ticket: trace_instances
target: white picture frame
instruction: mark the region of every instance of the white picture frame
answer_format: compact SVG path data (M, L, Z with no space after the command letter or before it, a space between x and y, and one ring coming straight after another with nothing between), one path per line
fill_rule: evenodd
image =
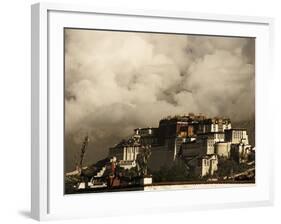
M207 14L186 12L173 12L140 10L100 9L90 6L39 3L31 6L32 20L32 146L31 152L32 156L31 176L32 180L31 187L31 214L34 219L42 220L120 215L161 212L177 212L189 210L273 205L273 154L274 146L272 141L265 141L271 138L270 133L263 130L270 130L272 103L269 99L272 94L271 87L272 70L273 26L273 18ZM216 35L249 36L256 38L256 130L257 165L256 185L252 187L225 188L163 191L157 192L128 192L96 194L70 195L63 195L63 97L63 35L63 27L97 28L102 29L139 31L151 31ZM117 200L120 206L113 206ZM128 203L132 205L123 209Z

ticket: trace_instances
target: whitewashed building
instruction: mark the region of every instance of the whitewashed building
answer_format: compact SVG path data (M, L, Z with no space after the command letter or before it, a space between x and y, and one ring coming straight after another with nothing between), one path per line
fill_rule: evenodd
M201 121L200 120L199 126L198 133L218 132L223 132L226 130L231 129L231 123L230 119L224 118L211 118L209 119L205 119Z
M222 157L229 158L230 156L231 146L231 142L216 142L214 146L214 150L217 155Z
M247 145L249 144L248 136L247 131L246 129L228 129L230 130L225 130L225 141L230 142L234 144L243 143Z
M218 159L217 155L213 154L214 155L208 155L197 158L197 163L195 167L195 174L200 177L203 177L208 175L212 176L218 169Z
M142 145L141 146L139 138L140 139L139 135L134 135L134 136L127 140L123 140L119 143L113 147L109 149L109 157L116 157L117 161L118 161L120 166L126 169L129 169L136 166L136 159L138 154L141 153L141 149Z

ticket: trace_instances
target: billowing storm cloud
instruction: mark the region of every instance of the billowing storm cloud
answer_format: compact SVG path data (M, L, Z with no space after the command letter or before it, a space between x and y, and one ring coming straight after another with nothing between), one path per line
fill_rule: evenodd
M254 117L255 109L255 69L255 41L251 38L225 37L144 33L65 29L65 137L66 169L72 169L84 135L88 134L91 140L87 153L85 162L93 162L106 156L109 148L120 140L132 134L134 128L140 127L157 126L160 119L166 116L192 113L200 113L210 116L228 116L234 121L250 120Z

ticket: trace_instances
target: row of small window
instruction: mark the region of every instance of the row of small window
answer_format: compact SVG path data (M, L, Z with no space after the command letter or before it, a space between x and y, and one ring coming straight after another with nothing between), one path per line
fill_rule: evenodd
M234 138L243 138L243 133L241 132L234 132L233 134Z

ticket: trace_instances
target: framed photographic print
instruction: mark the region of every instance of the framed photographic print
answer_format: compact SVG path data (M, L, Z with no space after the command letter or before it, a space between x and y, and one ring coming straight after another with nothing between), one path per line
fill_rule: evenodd
M141 213L183 211L191 209L269 205L273 202L272 177L272 155L274 146L270 140L270 112L273 108L268 100L270 96L272 33L273 20L269 18L217 15L194 13L134 10L130 11L122 10L96 9L89 7L41 3L32 5L32 217L41 220L59 218L92 217Z

